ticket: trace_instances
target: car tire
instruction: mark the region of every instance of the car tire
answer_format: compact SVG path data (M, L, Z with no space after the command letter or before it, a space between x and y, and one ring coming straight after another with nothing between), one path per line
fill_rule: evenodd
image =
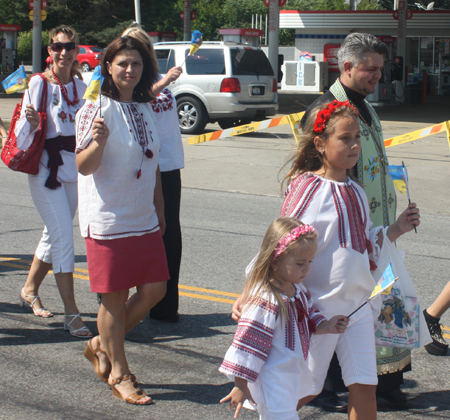
M86 62L81 64L81 68L82 72L88 72L90 71L90 67L88 63Z
M198 134L202 132L208 121L207 111L201 101L196 98L188 96L183 96L177 99L177 111L180 129L182 134Z
M238 126L250 124L252 121L253 120L246 119L242 119L230 120L226 119L224 120L218 120L218 123L220 127L224 130L230 128Z

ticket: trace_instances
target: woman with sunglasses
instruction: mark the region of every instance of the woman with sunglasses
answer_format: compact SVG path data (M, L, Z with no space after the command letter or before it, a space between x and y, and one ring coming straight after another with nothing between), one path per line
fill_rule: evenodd
M130 37L122 37L114 40L105 50L100 71L104 77L101 97L95 103L87 102L76 116L77 153L76 160L79 172L79 213L81 234L85 238L91 291L102 294L97 320L99 334L88 342L84 355L92 363L99 378L110 385L113 395L131 404L147 405L153 402L139 387L128 365L124 344L125 334L140 322L154 305L164 297L169 276L162 236L164 229L164 207L159 166L160 142L151 103L150 89L158 77L156 61L152 59L147 48L139 41ZM136 286L136 293L129 297L129 289Z
M47 137L40 161L39 175L28 175L32 199L45 224L43 234L36 250L26 282L20 293L20 303L31 308L34 315L45 318L52 317L52 313L43 306L38 294L39 288L48 272L52 267L64 306L64 329L69 331L72 336L80 338L91 338L92 334L83 322L75 302L73 273L74 269L74 249L72 221L77 207L77 170L75 162L75 115L84 103L83 96L87 87L83 81L73 76L79 75L76 58L78 53L78 37L75 31L67 26L59 26L49 33L50 44L48 52L54 63L53 67L43 74L47 83L40 77L33 77L29 84L29 95L24 95L21 118L16 127L17 146L25 151L31 144L39 123L40 117L37 111L45 84L47 89L47 102L45 111L47 115Z

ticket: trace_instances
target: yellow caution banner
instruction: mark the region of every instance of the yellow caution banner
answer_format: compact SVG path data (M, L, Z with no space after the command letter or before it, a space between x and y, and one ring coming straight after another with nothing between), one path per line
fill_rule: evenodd
M446 122L444 122L439 124L404 134L391 138L384 140L384 144L386 148L402 144L435 134L442 132L446 130Z
M188 143L192 145L220 139L227 137L236 136L263 130L269 128L275 127L280 125L292 123L292 121L300 121L304 114L304 112L300 112L300 113L288 115L271 119L267 119L262 121L218 131L188 138Z

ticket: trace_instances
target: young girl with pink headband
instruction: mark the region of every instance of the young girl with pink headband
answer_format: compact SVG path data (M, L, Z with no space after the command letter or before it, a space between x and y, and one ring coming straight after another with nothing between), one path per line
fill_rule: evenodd
M304 133L292 161L291 169L285 178L289 183L280 216L289 216L315 226L319 234L317 254L314 264L304 282L321 313L328 318L340 313L349 314L367 300L376 285L370 271L376 269L376 260L384 240L395 241L398 237L419 225L419 210L411 203L392 225L384 229L380 226L371 230L370 210L366 194L361 186L353 180L352 173L361 151L360 132L356 109L348 103L335 100L322 108L316 108L311 114L303 129ZM329 335L312 338L308 365L313 375L313 380L309 391L299 403L299 408L321 392L332 356L335 351L341 366L344 383L349 388L348 419L375 420L377 415L376 396L377 375L374 330L374 316L379 316L379 302L373 313L369 304L352 316L349 325L344 334L337 336Z
M315 228L292 218L282 217L273 222L266 233L259 253L249 274L247 284L242 296L244 308L233 342L227 353L219 370L235 382L234 388L221 402L229 401L230 408L235 410L234 419L238 416L245 401L246 408L256 408L262 420L282 419L287 420L298 420L297 405L299 398L311 389L312 377L307 365L307 359L311 334L344 333L349 319L342 315L335 316L328 321L313 305L312 296L302 283L309 271L317 249L318 235Z

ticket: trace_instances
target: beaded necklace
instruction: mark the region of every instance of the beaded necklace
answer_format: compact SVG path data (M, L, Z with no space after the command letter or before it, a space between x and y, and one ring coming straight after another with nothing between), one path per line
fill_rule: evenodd
M73 85L74 96L74 100L72 101L69 100L66 87L64 86L56 75L53 66L51 70L53 77L59 86L60 87L61 93L66 102L69 106L73 106L77 104L78 102L78 98L76 84L73 75L71 75L71 77Z

